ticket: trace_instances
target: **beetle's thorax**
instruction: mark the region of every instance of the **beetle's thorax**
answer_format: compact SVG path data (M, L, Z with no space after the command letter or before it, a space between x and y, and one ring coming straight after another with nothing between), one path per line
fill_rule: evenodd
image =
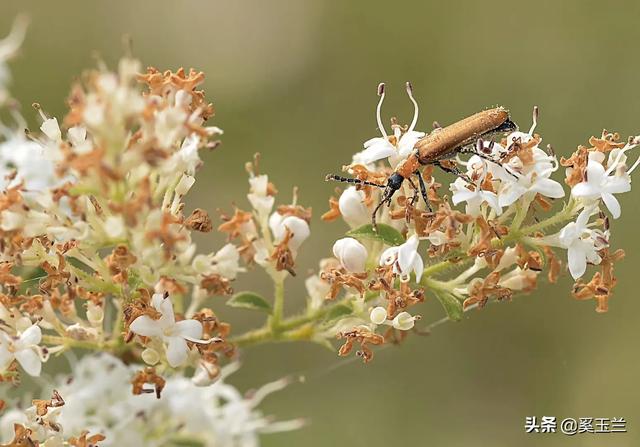
M399 163L395 170L399 174L404 178L408 178L415 172L419 169L421 164L418 155L415 151L410 154L408 158L403 161Z

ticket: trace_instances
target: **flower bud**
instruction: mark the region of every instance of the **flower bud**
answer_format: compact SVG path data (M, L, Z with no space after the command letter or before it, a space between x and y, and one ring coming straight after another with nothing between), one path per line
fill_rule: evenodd
M377 325L383 324L387 319L387 312L385 308L381 306L380 306L373 308L370 313L370 318L373 323Z
M195 182L195 178L184 173L175 189L176 194L180 196L184 196L188 192Z
M513 265L517 262L518 258L517 249L514 247L509 247L505 249L503 254L499 261L495 271L500 271Z
M101 326L104 319L104 312L102 306L96 304L91 301L88 301L87 306L87 313L86 311L87 318L90 324L95 327Z
M364 203L365 196L363 192L357 190L353 185L343 191L339 199L339 210L345 221L350 227L354 228L359 227L369 222L371 218L370 213Z
M290 249L295 252L310 235L310 231L309 226L305 220L295 216L288 216L284 217L276 212L269 218L269 225L277 243L283 240L286 234L288 229L293 235L288 244Z
M43 133L50 139L57 142L61 140L61 132L56 118L50 118L45 120L42 124L40 128Z
M407 312L402 312L396 316L393 320L392 324L394 328L400 330L404 331L412 329L414 327L416 318L412 316Z
M337 240L334 244L333 249L334 256L338 259L343 267L350 272L355 273L363 273L366 269L365 265L368 256L367 249L359 242L355 239L350 237Z
M154 349L152 348L145 348L141 354L141 356L144 362L152 366L156 364L160 361L160 356L158 352Z

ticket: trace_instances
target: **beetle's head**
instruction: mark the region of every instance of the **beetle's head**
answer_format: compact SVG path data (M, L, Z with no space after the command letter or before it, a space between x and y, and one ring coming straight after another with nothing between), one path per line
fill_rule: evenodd
M405 179L403 176L398 173L394 173L388 178L386 187L382 198L381 203L387 203L387 207L391 205L391 200L396 191L400 189Z

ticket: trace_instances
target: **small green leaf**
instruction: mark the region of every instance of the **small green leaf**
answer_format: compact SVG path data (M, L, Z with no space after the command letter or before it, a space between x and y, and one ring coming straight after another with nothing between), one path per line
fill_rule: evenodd
M269 302L264 298L252 292L239 292L229 299L226 304L232 307L239 308L244 308L263 311L268 313L272 313L272 308Z
M406 241L399 231L389 225L383 224L377 224L377 231L374 231L372 224L366 224L358 228L349 231L346 234L357 239L372 239L381 241L390 246L395 246L403 244Z
M436 292L435 294L438 299L445 310L449 318L454 321L458 321L461 320L463 312L463 308L462 304L456 297L449 293L445 292Z
M332 307L326 315L324 320L327 322L335 320L348 315L352 314L353 311L351 307L345 304L339 304Z

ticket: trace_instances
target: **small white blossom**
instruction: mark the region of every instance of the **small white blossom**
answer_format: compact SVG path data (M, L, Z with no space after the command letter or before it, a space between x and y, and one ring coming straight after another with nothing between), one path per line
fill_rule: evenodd
M25 330L17 337L13 337L0 330L0 371L5 371L13 361L15 359L25 371L32 376L39 376L41 371L41 366L42 360L39 354L39 349L38 345L41 341L42 335L40 327L34 324L29 327Z
M217 274L229 279L235 279L239 273L247 270L239 265L240 257L240 253L235 245L228 243L214 254L205 255L201 253L193 258L192 266L196 272L204 275Z
M449 188L453 192L452 199L453 204L456 205L462 202L467 202L466 209L466 213L475 216L480 215L481 210L480 208L482 204L486 202L495 212L499 216L502 211L498 201L498 196L494 193L490 191L482 190L479 186L475 185L473 190L469 189L467 181L461 178L457 178Z
M333 252L335 257L339 260L341 265L348 271L354 273L363 273L366 269L366 262L368 255L367 249L360 242L353 238L347 237L336 241L333 246Z
M249 178L250 188L250 192L247 197L253 207L258 213L258 214L264 218L270 213L273 207L275 199L274 197L268 194L268 175L257 175Z
M417 318L405 311L400 313L394 318L392 322L392 326L396 329L400 330L405 331L412 329L415 325L415 321Z
M184 320L176 322L171 300L160 293L153 294L151 305L162 315L159 319L155 320L146 315L139 316L131 323L130 328L133 333L147 337L155 337L161 339L166 345L166 353L169 364L173 367L179 366L186 361L189 351L187 341L196 342L203 342L200 338L203 332L202 324L196 320Z
M613 171L616 166L613 166L606 170L602 164L594 159L590 158L587 165L585 181L577 184L572 188L571 194L576 198L595 199L601 199L609 210L614 218L620 217L621 213L620 205L614 194L626 192L631 190L630 177L627 175L616 175Z
M26 191L41 191L56 184L55 163L61 156L58 149L49 146L45 147L34 141L29 140L25 137L24 132L6 130L7 136L6 141L0 143L0 189L16 185L23 181ZM7 182L6 177L14 168L17 173L16 177L12 182Z
M346 223L352 228L356 228L370 222L371 217L371 213L364 203L365 195L363 191L357 190L354 186L350 186L343 191L339 199L339 210Z
M581 277L586 271L587 262L594 264L599 264L601 260L598 251L608 246L607 235L597 230L592 230L588 228L588 223L590 216L594 213L594 208L590 207L583 210L579 215L575 222L572 222L567 225L556 235L548 238L549 242L559 246L568 250L568 265L570 273L574 279Z
M528 193L537 193L550 198L563 198L565 193L561 184L549 178L551 174L558 169L558 163L556 158L547 154L536 146L532 149L534 162L530 165L524 166L519 157L513 157L503 168L490 162L490 170L496 179L500 180L501 184L498 190L498 202L501 207L506 207L516 202L519 198ZM525 143L530 136L526 134L518 133L518 135L511 134L509 138L521 138Z
M516 291L518 291L526 289L535 283L537 276L539 272L528 269L524 269L517 267L502 277L497 285Z
M386 322L387 318L387 311L384 307L380 306L373 308L370 313L370 316L371 322L377 325L380 325Z
M410 273L413 271L416 276L416 281L419 282L424 268L424 263L420 255L417 251L419 243L419 239L416 235L412 235L403 245L391 247L383 252L380 259L380 265L393 265L393 272L400 275L402 280L408 281Z
M271 215L269 219L269 226L277 243L283 240L287 233L287 228L293 235L288 245L291 250L295 254L301 245L310 235L310 229L308 223L304 220L296 216L284 216L276 212Z
M56 117L52 118L49 118L44 121L41 126L40 129L48 138L54 142L60 142L62 137L60 128Z

